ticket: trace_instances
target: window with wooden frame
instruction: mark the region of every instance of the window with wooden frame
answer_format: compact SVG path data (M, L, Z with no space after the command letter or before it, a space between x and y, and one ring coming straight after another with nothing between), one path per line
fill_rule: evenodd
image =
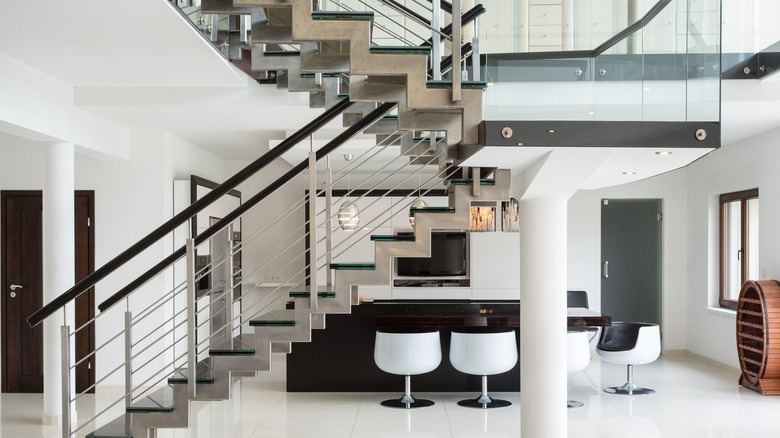
M720 307L736 309L741 287L746 280L758 280L758 271L759 255L758 250L759 226L759 189L753 189L744 191L729 193L720 195L720 294L719 301Z

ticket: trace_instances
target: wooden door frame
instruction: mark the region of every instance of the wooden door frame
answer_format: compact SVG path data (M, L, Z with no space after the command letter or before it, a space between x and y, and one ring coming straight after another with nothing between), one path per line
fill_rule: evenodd
M8 256L4 239L8 230L6 228L6 216L7 200L9 196L38 196L42 198L42 190L1 190L0 195L0 229L0 261L3 266L7 266ZM88 229L88 266L89 272L93 272L95 268L95 256L94 209L95 203L94 190L75 190L74 195L74 202L76 196L86 196L88 200L88 213L91 223ZM7 350L6 333L4 329L0 341L0 347L2 374L0 392L7 392L8 378L6 371ZM86 309L90 319L94 317L95 310L94 301L94 289L89 292L91 296ZM95 348L94 329L88 333L89 351L94 352ZM95 383L95 361L93 356L89 386ZM6 294L3 292L0 302L0 308L4 311L6 304ZM0 275L4 275L4 270L0 270ZM5 277L1 280L5 285Z

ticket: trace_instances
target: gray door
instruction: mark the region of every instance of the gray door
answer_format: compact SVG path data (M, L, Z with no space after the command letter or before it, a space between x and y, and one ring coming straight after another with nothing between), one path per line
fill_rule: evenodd
M662 239L662 203L660 199L636 199L622 200L603 199L601 209L601 257L602 262L601 283L601 310L603 314L611 316L614 321L661 323Z

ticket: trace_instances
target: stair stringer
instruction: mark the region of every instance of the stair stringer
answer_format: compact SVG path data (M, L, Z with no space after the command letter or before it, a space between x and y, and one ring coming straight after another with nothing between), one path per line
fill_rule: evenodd
M254 6L276 8L289 6L292 10L292 40L302 42L349 42L349 74L354 75L385 76L405 78L406 107L410 110L428 110L432 111L455 110L462 112L463 119L467 121L481 121L481 104L482 90L461 89L462 101L452 101L452 90L427 88L427 57L423 54L370 54L370 29L371 23L364 20L341 20L334 26L330 20L312 20L311 2L306 0L234 0L234 5L242 7ZM458 138L447 143L455 144L461 141L472 144L478 143L478 123L467 125L461 120L461 133L448 132L448 136ZM302 68L305 71L333 71L322 68L331 66L317 66L321 68ZM479 96L479 104L475 106L473 100L464 97L471 94ZM398 127L402 130L414 130L401 122ZM349 90L352 94L356 82L352 80ZM404 105L399 105L399 111L405 111ZM300 66L309 62L302 60ZM378 98L374 97L373 101L382 101ZM253 43L258 42L253 35Z

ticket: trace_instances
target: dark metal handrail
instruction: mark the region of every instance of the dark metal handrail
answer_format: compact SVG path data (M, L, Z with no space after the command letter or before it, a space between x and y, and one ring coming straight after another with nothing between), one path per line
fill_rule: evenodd
M27 320L30 326L34 326L92 287L98 282L113 272L182 224L216 200L233 189L277 158L351 106L352 102L345 98L286 139L275 148L268 152L221 184L210 192L121 253L34 313ZM161 271L160 267L165 260L151 268Z
M520 52L483 55L481 56L501 59L522 60L562 59L577 58L594 58L613 47L645 26L657 16L672 0L659 0L643 17L610 38L592 50L561 51L547 52Z
M231 212L196 236L193 243L196 247L212 237L228 225L236 220L247 211L304 171L308 166L308 158L297 165ZM179 259L185 256L185 247L181 247L173 253L103 302L97 308L102 312L119 302L136 289L150 280ZM316 153L316 159L319 160L330 153L349 139L378 120L394 107L397 103L384 103L321 148Z

